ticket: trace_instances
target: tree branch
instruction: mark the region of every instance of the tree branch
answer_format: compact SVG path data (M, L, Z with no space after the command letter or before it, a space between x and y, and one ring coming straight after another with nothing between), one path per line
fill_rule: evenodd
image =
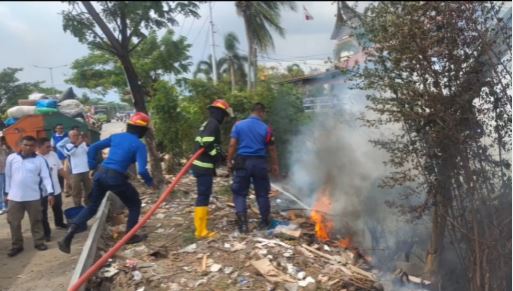
M91 44L89 45L99 50L101 50L113 55L115 56L118 54L109 46L104 46L97 44Z
M118 32L120 36L119 38L121 38L121 28L119 24L116 20L117 19L113 19L114 24L115 24L118 29ZM103 2L108 6L108 9L111 9L111 6L109 6L109 2L107 1Z
M124 48L128 48L130 43L128 38L127 31L128 27L127 20L125 12L125 7L120 7L120 20L121 26L120 30L121 40L121 44ZM121 3L120 3L119 5L125 5Z
M146 38L147 37L143 37L131 48L129 48L128 53L130 53L136 49Z
M122 49L121 45L119 41L115 36L111 29L108 26L103 19L98 13L94 7L91 2L85 1L81 1L82 4L93 20L99 27L103 33L106 37L114 51L118 54L122 54Z
M136 29L135 28L140 26L142 22L142 20L140 20L132 27L134 27L130 33L129 33L127 37L127 41L129 44L134 35L136 31Z

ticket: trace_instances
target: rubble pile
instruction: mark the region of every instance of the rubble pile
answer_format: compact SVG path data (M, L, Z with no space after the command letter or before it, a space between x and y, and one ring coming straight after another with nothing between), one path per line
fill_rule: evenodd
M195 180L192 176L186 176L168 199L140 232L149 234L149 238L142 243L124 246L89 284L95 290L288 290L385 290L379 281L380 273L371 268L370 259L361 254L356 248L345 249L335 242L320 242L315 237L314 225L308 217L299 213L273 213L273 229L260 231L256 229L259 217L254 196L250 195L247 203L250 207L249 220L251 232L247 235L242 235L237 232L234 212L230 191L230 179L217 177L214 184L214 195L211 199L210 209L209 230L217 232L217 236L207 240L196 240L194 236L193 215L196 189ZM103 236L105 245L99 249L99 255L104 254L124 233L126 213L113 215ZM136 182L136 187L141 190L144 212L148 210L158 198ZM275 199L280 194L273 193Z

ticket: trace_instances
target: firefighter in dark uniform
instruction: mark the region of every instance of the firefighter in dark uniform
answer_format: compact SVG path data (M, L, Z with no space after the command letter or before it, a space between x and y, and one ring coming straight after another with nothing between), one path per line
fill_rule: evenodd
M196 160L193 163L192 169L197 182L197 190L198 194L196 199L194 215L195 235L197 239L213 237L216 233L208 231L207 225L208 223L208 208L210 197L212 193L213 178L215 175L215 166L224 158L220 146L220 126L226 117L233 117L233 110L226 101L220 99L215 101L208 107L209 113L209 118L201 127L198 135L195 140L197 149L201 148L205 148L205 152Z
M247 214L247 201L246 201L251 181L253 184L261 218L259 225L259 229L265 229L269 227L271 223L269 194L270 190L270 181L268 173L267 158L270 154L272 167L271 171L274 177L279 177L279 171L277 154L271 129L263 120L265 116L265 106L260 103L256 103L249 118L236 123L232 129L227 160L229 170L233 172L233 178L232 189L238 225L238 229L240 233L249 233Z

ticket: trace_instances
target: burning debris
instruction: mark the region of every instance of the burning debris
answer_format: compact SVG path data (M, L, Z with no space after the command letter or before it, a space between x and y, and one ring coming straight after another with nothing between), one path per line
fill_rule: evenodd
M343 223L340 217L332 214L335 197L333 179L327 179L316 193L312 209L288 210L284 207L303 203L292 194L284 195L277 193L272 194L273 212L272 230L260 231L254 229L259 218L256 212L249 212L251 234L242 236L236 231L234 212L231 206L230 179L217 177L211 205L211 226L218 236L213 239L195 241L192 220L196 185L193 177L186 177L176 191L144 228L142 232L150 234L144 243L124 247L89 285L96 290L159 290L216 290L221 289L234 290L314 290L318 288L330 290L394 290L379 282L381 278L393 275L375 268L372 263L374 258L359 247L359 243L348 221ZM117 233L119 219L112 219L112 225L104 234L105 244L112 246L120 237ZM393 284L410 284L415 281L420 286L427 283L402 271ZM142 190L144 210L148 210L156 198ZM250 195L249 204L256 204L254 196Z

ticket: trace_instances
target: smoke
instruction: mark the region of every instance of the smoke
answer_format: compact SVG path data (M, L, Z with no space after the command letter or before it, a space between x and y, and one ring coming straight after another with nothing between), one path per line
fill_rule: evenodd
M313 207L317 192L323 185L330 184L332 205L330 213L335 225L334 232L343 237L349 235L353 238L353 243L365 253L372 255L375 260L374 264L383 265L394 272L395 262L407 259L413 248L423 241L427 242L426 235L428 227L408 224L401 220L398 214L385 205L385 200L397 198L393 190L383 190L378 187L380 181L391 169L384 166L383 162L387 159L387 155L373 146L368 140L382 138L396 129L392 127L385 129L372 129L365 127L359 119L362 113L370 113L365 110L366 101L365 92L348 89L349 85L339 88L335 88L335 92L345 101L341 107L325 112L316 112L312 122L302 128L299 135L292 141L289 154L291 169L288 183L303 202Z

